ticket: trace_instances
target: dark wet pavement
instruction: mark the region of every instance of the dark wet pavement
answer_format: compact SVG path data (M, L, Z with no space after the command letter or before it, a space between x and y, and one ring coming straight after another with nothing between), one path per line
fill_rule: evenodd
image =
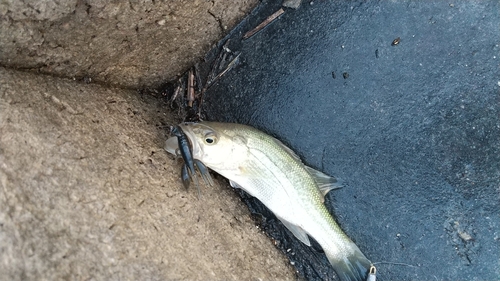
M378 280L500 280L500 31L500 2L496 1L315 1L305 3L297 10L288 10L276 21L249 39L241 41L241 36L279 8L279 3L264 3L230 35L229 50L241 53L239 65L230 71L207 91L203 107L208 120L249 124L277 137L297 152L308 165L343 179L348 186L327 195L327 204L344 231L354 240L367 257L378 264ZM263 214L262 225L274 238L307 280L335 280L333 270L322 253L299 242L253 199L245 197L254 212ZM391 44L399 37L399 45Z

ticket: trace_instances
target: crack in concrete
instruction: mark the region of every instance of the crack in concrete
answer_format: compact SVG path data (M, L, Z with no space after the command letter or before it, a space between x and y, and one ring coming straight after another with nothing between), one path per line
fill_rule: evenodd
M212 12L211 11L210 9L207 10L208 14L209 14L216 20L219 26L219 28L221 32L221 34L223 34L225 29L224 28L223 23L222 25L222 20L218 17ZM212 7L216 6L215 5L215 1L212 1Z

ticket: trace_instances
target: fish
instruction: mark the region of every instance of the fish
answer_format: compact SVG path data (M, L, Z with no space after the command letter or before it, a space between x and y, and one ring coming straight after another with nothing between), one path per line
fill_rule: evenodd
M229 180L231 186L242 189L262 202L267 208L271 210L289 231L304 244L311 246L309 237L313 238L318 242L341 281L364 281L369 277L369 273L374 267L358 247L341 229L328 211L324 204L324 196L331 190L341 187L341 183L336 179L305 165L297 155L280 141L250 126L233 123L224 123L203 121L196 123L180 123L179 127L185 134L192 146L192 157ZM175 154L177 141L175 136L167 140L165 149L170 153Z

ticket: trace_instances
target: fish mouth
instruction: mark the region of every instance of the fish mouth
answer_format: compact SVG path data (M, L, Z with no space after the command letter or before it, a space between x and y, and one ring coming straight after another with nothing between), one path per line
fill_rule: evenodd
M186 122L179 125L187 137L192 146L192 152L193 158L200 160L200 162L203 157L204 153L203 148L199 141L198 140L197 135L199 135L200 131L200 129L207 127L206 125L199 123Z
M191 146L192 151L191 152L194 159L196 159L200 160L203 150L202 148L196 140L196 136L194 130L193 132L193 127L197 125L199 125L199 123L186 122L184 123L179 124L180 128L186 136Z
M186 136L191 146L192 151L191 151L193 158L201 161L203 157L204 153L203 148L198 141L196 136L200 134L200 131L208 130L213 131L211 127L205 124L199 123L189 122L185 122L178 125L180 129ZM173 137L168 138L166 142L165 149L168 153L175 155L179 148L178 145L178 141L176 136L171 136Z
M194 147L197 147L197 150L199 150L198 146L194 140L194 135L188 126L187 127L188 123L182 123L178 125L178 127L186 136L190 144L190 148L194 151ZM164 149L169 153L174 154L172 155L177 155L177 151L180 149L178 143L178 137L174 135L166 140L165 146Z

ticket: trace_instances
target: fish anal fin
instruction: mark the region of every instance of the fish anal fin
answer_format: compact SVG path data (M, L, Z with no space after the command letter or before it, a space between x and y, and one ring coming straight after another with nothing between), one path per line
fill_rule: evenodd
M313 178L317 184L321 193L322 193L324 197L330 190L341 188L343 186L341 180L334 177L329 176L308 166L305 166L306 169Z
M278 217L285 227L292 232L297 239L298 239L303 243L308 246L311 246L308 235L307 234L301 227L291 223L279 217Z

